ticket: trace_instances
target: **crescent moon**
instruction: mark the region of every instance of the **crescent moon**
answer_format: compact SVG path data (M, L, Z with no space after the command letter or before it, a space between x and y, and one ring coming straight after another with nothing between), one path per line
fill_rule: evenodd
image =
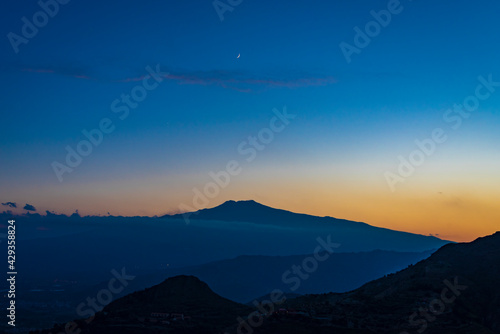
M240 58L240 54L238 54L237 58Z

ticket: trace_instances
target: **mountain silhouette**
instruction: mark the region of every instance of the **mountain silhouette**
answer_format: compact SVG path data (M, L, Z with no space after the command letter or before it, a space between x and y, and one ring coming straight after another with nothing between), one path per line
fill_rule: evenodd
M152 312L173 312L190 314L203 312L205 316L210 317L225 313L233 316L232 321L240 313L249 311L248 307L242 305L221 297L212 291L206 283L193 276L181 275L170 278L155 286L144 290L133 293L115 301L108 305L103 311L115 315L120 314L130 316L137 313L136 305L141 305L141 313L147 315Z
M404 334L420 333L439 334L493 334L500 333L500 286L497 281L500 276L500 231L491 236L480 238L470 243L449 244L441 248L427 259L394 274L376 280L348 293L327 293L297 297L266 309L276 311L261 313L261 320L254 320L255 328L249 327L250 315L256 309L224 299L212 291L207 285L194 276L176 276L148 289L130 294L109 304L87 325L83 319L76 322L83 333L244 333L266 334L293 333L339 333L366 334L373 333ZM157 321L154 314L183 314L180 320ZM61 330L64 326L58 325L53 330ZM49 333L48 330L34 333Z
M280 209L273 208L259 203L253 200L247 200L239 201L229 200L220 205L213 208L199 210L199 211L181 214L162 216L165 218L182 218L186 217L196 220L212 220L242 222L249 222L257 224L263 224L283 226L296 227L306 226L311 227L318 226L323 227L325 223L368 225L363 223L328 217L320 217L304 214L295 213Z
M332 324L339 327L356 329L361 333L372 331L376 333L479 333L500 333L500 286L497 281L500 276L500 231L493 235L477 239L470 243L449 244L442 247L427 259L399 272L366 284L360 288L348 293L341 294L311 295L297 298L289 302L289 307L299 307L308 305L318 312L328 313L332 318Z
M213 208L205 209L188 213L162 216L161 218L177 220L186 219L195 223L207 225L223 222L232 223L236 222L253 224L256 226L277 227L291 229L302 229L322 233L329 232L340 246L339 251L363 251L379 249L409 252L419 252L438 248L449 242L433 236L427 236L377 227L365 223L329 217L321 217L297 213L269 207L251 200L243 201L235 201L231 200Z
M141 291L135 292L112 302L93 318L75 321L82 333L106 333L110 334L117 333L218 333L227 327L234 325L238 317L245 317L254 310L250 307L234 302L219 296L210 289L207 284L192 276L182 275L170 278L159 284ZM53 332L63 331L63 325L53 327ZM51 333L45 330L36 333Z

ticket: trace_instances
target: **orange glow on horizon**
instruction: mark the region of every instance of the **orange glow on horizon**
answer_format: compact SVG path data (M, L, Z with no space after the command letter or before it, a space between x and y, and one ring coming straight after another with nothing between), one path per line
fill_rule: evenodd
M106 215L149 216L179 213L181 203L194 210L214 207L228 200L254 200L270 207L318 216L326 216L362 222L379 227L425 235L434 235L442 239L461 242L469 242L479 237L492 234L499 230L500 212L498 205L500 191L492 180L493 176L484 174L462 177L461 185L456 185L457 175L435 175L433 179L416 175L395 193L390 192L379 171L374 175L351 174L348 169L336 168L334 178L325 179L320 176L328 173L322 168L308 168L306 172L295 166L289 170L269 171L249 170L231 181L230 185L201 207L193 204L193 188L202 189L207 180L206 174L163 177L152 176L146 180L142 179L87 183L81 186L81 191L75 194L71 184L60 186L56 189L42 188L39 195L32 191L33 197L39 200L32 202L42 214L47 210L71 215L77 208L82 215ZM22 203L23 188L19 186L13 194L12 199ZM300 181L295 177L300 174Z

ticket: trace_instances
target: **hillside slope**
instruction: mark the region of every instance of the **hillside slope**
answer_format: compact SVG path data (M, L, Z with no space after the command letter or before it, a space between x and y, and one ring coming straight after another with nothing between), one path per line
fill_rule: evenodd
M373 330L378 333L400 333L403 329L410 333L485 333L500 333L500 286L497 281L500 276L500 231L491 236L480 238L470 243L451 244L444 246L427 259L397 273L366 284L360 288L349 293L341 294L313 295L298 298L289 302L289 307L308 307L323 312L327 311L332 317L332 324L341 327L348 327L363 330Z

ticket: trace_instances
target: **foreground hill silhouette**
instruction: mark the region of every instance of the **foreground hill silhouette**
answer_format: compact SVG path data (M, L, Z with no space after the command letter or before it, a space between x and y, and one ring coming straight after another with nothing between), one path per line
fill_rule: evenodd
M274 305L274 309L285 308L279 313L263 315L263 321L253 321L259 326L243 328L239 333L356 333L360 334L377 333L403 334L422 333L467 334L500 333L500 286L497 281L500 276L500 231L491 236L480 238L470 243L451 244L444 246L427 259L397 273L371 282L351 292L301 296L278 305ZM232 302L213 293L206 284L191 276L178 276L146 290L129 295L111 303L87 326L81 325L84 333L238 333L237 318L250 314L252 308ZM166 324L150 323L140 320L153 312L175 312L191 315L192 320Z
M237 317L243 317L249 314L254 309L221 297L213 292L206 283L193 276L186 276L182 275L167 279L162 283L142 291L132 293L113 302L97 313L94 319L75 321L82 333L193 333L217 333L229 326L234 325ZM63 326L56 326L51 333L58 333L63 330ZM50 333L50 331L44 330L36 333Z

